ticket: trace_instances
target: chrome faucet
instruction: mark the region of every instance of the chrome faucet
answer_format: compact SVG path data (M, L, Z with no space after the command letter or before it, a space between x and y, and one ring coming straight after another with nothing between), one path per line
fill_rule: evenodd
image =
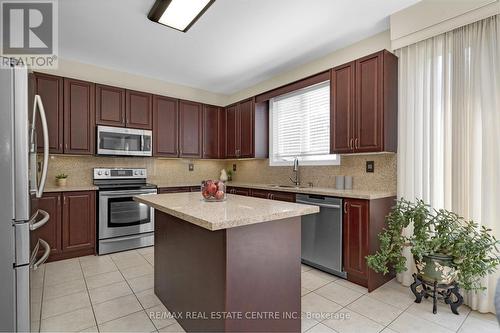
M292 177L289 177L292 182L293 182L295 186L300 186L300 182L299 167L299 160L297 156L294 160L293 165L294 180Z

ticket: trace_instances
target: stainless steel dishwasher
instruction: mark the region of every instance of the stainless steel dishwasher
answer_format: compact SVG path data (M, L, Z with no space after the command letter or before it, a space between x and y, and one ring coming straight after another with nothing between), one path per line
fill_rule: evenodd
M313 195L297 194L295 202L319 206L320 213L303 216L301 225L302 233L302 262L306 264L341 277L346 278L347 274L343 271L342 252L343 247L342 240L342 224L343 218L342 203L342 199L317 195Z

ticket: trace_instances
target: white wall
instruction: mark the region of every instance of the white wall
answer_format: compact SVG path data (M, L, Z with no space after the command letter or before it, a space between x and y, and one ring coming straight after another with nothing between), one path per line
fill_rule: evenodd
M496 14L500 12L500 0L423 0L390 16L390 30L393 50L437 35L474 22Z
M63 59L59 59L59 65L57 70L40 70L40 72L79 79L104 84L110 85L167 96L216 105L225 106L227 96L218 94L203 90L180 85L152 78L119 71L84 63Z
M324 57L296 68L290 71L286 72L229 96L227 100L227 105L241 100L281 86L320 72L356 59L383 49L390 49L391 44L389 30L373 36L336 51Z

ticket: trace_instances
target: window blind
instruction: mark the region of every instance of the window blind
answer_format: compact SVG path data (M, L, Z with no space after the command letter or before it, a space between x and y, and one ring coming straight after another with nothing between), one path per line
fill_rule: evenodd
M335 155L329 155L330 143L330 82L326 81L280 96L276 97L270 100L271 113L271 136L272 140L271 149L271 161L277 164L281 161L292 161L296 156L305 161L319 160L323 161L336 159Z

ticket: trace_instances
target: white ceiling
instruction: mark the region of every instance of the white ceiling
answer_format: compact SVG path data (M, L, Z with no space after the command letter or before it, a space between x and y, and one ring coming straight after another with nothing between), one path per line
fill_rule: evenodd
M59 0L59 47L60 57L141 75L223 94L231 94L305 63L312 61L338 49L388 29L389 25L388 15L413 4L418 0L217 0L186 34L149 21L146 16L155 0Z

